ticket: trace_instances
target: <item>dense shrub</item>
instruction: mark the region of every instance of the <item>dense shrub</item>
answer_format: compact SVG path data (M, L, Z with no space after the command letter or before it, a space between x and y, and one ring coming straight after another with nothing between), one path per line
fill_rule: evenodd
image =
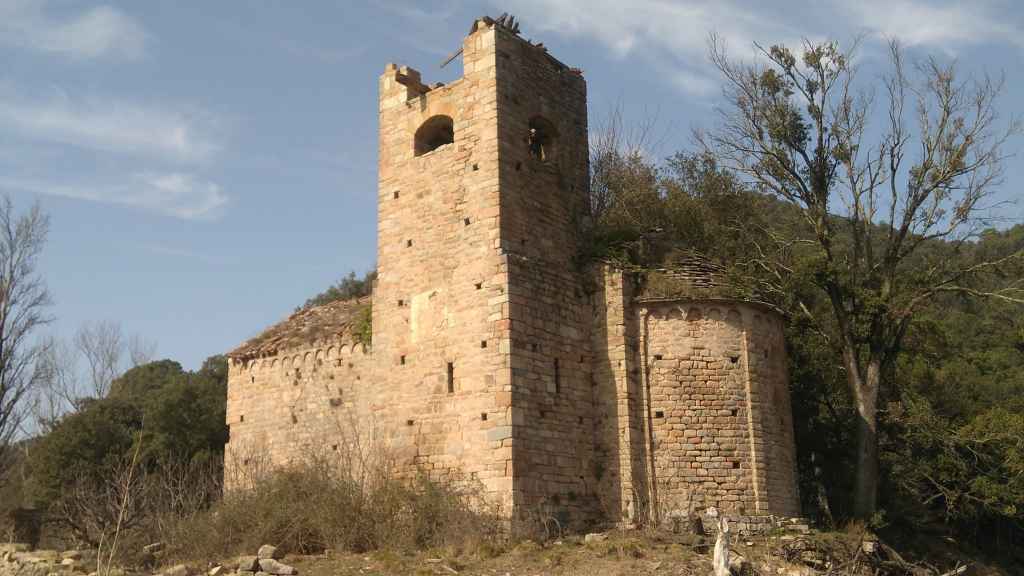
M169 544L170 557L217 560L252 551L265 543L272 543L293 553L312 553L335 549L360 552L377 549L413 550L448 546L470 548L497 537L501 524L495 512L483 502L478 486L434 482L422 476L410 479L397 479L383 467L358 475L330 460L314 460L276 470L255 481L250 488L228 491L221 501L200 514L182 519L157 536Z

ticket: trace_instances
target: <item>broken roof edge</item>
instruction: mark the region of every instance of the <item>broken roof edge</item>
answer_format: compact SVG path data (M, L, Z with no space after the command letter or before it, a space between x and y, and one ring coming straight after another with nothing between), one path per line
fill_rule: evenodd
M364 344L358 336L357 324L361 321L359 313L372 305L372 295L351 299L337 300L320 305L301 309L267 328L226 354L229 359L236 362L271 357L287 351L329 342Z
M632 300L636 304L645 307L649 307L649 305L666 304L698 304L749 305L755 308L772 312L784 317L788 317L787 313L777 306L771 303L762 301L742 298L713 296L705 297L690 296L670 297L660 297L653 296L649 297L637 297Z

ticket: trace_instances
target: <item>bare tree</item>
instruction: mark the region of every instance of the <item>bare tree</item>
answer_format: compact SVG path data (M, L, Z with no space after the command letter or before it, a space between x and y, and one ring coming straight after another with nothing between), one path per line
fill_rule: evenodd
M38 430L46 432L64 415L75 410L82 399L89 398L102 398L109 393L112 382L122 375L126 369L136 367L152 361L156 352L156 342L136 334L126 339L119 324L111 321L85 323L76 331L72 344L54 335L43 340L37 363L37 384L33 396L32 409Z
M1003 174L1004 144L1022 128L1018 122L1000 123L995 105L1003 83L988 77L961 80L954 66L930 59L908 70L899 44L890 43L889 73L880 81L883 97L877 106L871 86L862 90L850 52L842 52L836 42L804 43L799 55L784 47L759 48L763 59L751 64L729 59L719 39L711 37L711 59L726 80L719 127L708 133L698 133L698 140L723 163L749 178L755 186L797 206L807 233L786 236L783 231L767 229L749 264L759 270L764 289L787 301L787 284L800 266L828 303L825 314L797 297L792 312L805 316L841 357L858 416L854 513L867 518L875 512L877 492L877 400L883 374L899 354L903 337L916 312L938 295L950 292L1022 302L1024 293L1020 273L1001 274L1024 259L1021 252L990 258L970 257L972 239L990 222L984 218ZM949 259L950 250L968 256Z
M36 204L25 214L16 215L12 202L5 196L0 199L0 478L5 470L12 442L29 412L30 394L37 377L36 368L42 347L33 340L34 332L49 321L44 309L51 303L44 283L36 269L39 256L45 243L49 225L48 218Z
M155 340L146 338L138 334L134 334L129 339L127 346L127 350L130 367L134 368L153 361L156 356L157 344Z
M74 337L75 346L86 362L88 392L92 397L99 398L106 396L109 391L111 382L120 374L125 344L120 324L110 321L97 321L83 324L76 333Z
M34 391L33 413L39 432L49 432L61 416L73 410L78 400L81 396L79 379L77 371L77 352L64 341L51 335L43 341L37 362L37 385Z

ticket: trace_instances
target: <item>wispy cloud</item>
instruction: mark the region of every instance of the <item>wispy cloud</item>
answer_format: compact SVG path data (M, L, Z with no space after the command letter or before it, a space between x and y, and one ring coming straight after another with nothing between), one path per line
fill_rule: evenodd
M667 2L660 0L635 0L631 2L616 0L512 0L507 7L532 29L577 37L592 37L607 47L615 59L639 54L661 68L670 83L685 92L698 96L707 95L717 83L706 66L707 40L709 33L715 32L731 46L747 48L756 40L768 37L779 41L800 36L768 13L764 6L748 7L730 1L698 2ZM675 62L669 70L662 68L666 61Z
M133 59L141 57L144 53L149 36L140 23L130 16L112 7L103 5L62 17L52 16L44 0L0 0L0 43L43 52L60 54L78 60L85 60L106 57Z
M937 3L914 0L861 0L857 2L836 3L837 9L851 15L851 23L883 37L896 39L910 46L924 46L948 50L957 45L1006 43L1024 47L1024 40L1020 32L1022 21L1014 22L1014 16L1007 13L1004 5L999 15L992 13L999 8L983 0L968 3L956 2Z
M218 122L209 114L200 110L175 110L170 107L148 106L116 99L85 96L72 96L65 92L53 92L42 96L30 97L0 86L0 129L6 128L31 141L56 143L88 149L181 162L201 162L209 159L222 148L214 135Z
M90 185L59 183L51 181L21 178L0 177L0 190L56 196L96 202L135 207L186 220L209 220L218 218L229 199L216 183L198 179L192 174L172 172L168 173L141 173L133 175L128 182L120 182L107 185L98 184Z
M529 31L590 38L605 46L613 58L645 58L651 67L657 69L668 84L697 97L713 95L717 90L718 76L711 70L707 56L707 37L713 31L732 51L751 52L754 43L797 46L802 38L820 39L829 36L843 41L865 32L874 40L896 38L909 45L918 45L945 51L962 44L999 43L1024 47L1019 16L1006 16L993 1L927 3L922 0L836 0L810 5L805 3L755 2L748 0L693 0L673 2L662 0L504 0L499 4L494 0L496 6L520 16Z

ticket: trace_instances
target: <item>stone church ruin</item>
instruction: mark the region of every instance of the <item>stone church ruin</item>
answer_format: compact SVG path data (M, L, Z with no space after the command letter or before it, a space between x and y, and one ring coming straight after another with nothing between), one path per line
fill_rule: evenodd
M378 278L371 298L334 302L300 311L231 351L228 393L229 454L261 454L277 466L300 460L315 451L329 452L369 431L393 456L397 472L474 480L511 519L541 508L564 524L596 521L637 524L713 506L734 517L798 516L794 443L782 318L766 305L714 295L716 272L696 259L660 273L685 289L669 295L652 293L630 273L602 263L583 270L577 262L579 225L588 213L588 140L586 84L580 71L567 66L499 20L477 19L462 46L463 76L447 85L425 83L417 70L388 63L379 80ZM360 327L372 301L372 346ZM227 458L227 470L248 463L243 457Z

